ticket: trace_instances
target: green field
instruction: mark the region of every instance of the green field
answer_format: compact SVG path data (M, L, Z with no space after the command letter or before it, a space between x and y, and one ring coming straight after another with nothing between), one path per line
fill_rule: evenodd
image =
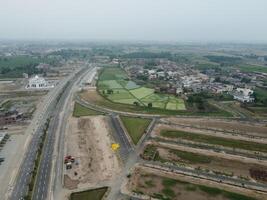
M267 73L267 68L266 66L254 65L241 65L243 66L239 66L239 69L244 72L254 72Z
M164 148L164 149L168 150L168 152L177 156L177 158L181 158L179 160L181 159L187 163L198 164L198 163L202 164L206 164L211 162L213 157L190 152L180 150ZM155 161L175 163L176 161L172 157L168 158L167 157L165 158L161 157L159 153L155 154L157 151L157 146L153 145L147 145L144 150L144 154L145 158L149 158L151 159L153 155L155 155L154 160Z
M147 107L149 103L152 103L152 107L154 108L167 110L180 111L185 111L186 109L185 105L183 100L171 95L159 94L154 93L154 89L139 86L128 78L126 73L120 68L111 68L107 68L103 69L99 76L99 79L97 85L99 93L111 101L117 103L132 105L137 102L139 106L143 106Z
M80 117L85 116L96 115L100 115L104 113L98 112L96 111L88 108L76 102L75 102L73 114L74 117Z
M101 188L90 190L80 192L72 193L70 196L70 200L102 200L108 188L106 187L102 187L104 188Z
M113 89L113 93L109 95L108 94L108 99L113 100L128 99L135 99L135 97L128 92L130 91L123 89Z
M139 140L142 136L149 125L151 121L150 119L138 118L134 117L122 116L120 117L123 123L134 143L135 144L137 144Z
M205 143L209 144L218 145L231 148L243 149L246 150L262 152L267 152L267 145L265 144L240 140L236 140L225 138L215 136L211 136L200 134L189 132L180 131L162 130L160 133L161 136L171 138L178 138L191 141Z
M137 99L141 99L154 93L154 89L152 89L144 87L141 87L136 89L130 90L131 94L137 98Z
M115 68L104 68L106 69L102 71L99 77L99 81L112 80L126 79L128 78L126 73L122 70L120 69L122 68L117 68L113 67Z

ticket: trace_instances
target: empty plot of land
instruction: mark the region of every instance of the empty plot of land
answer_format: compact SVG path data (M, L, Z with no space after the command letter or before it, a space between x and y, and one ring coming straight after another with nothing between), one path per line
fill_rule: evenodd
M230 138L219 137L215 136L206 135L199 133L187 132L179 130L161 130L160 132L160 136L173 139L181 139L196 142L205 143L214 145L218 145L231 148L243 149L245 150L263 152L267 153L267 145L263 143L259 143L246 141L242 140L234 140Z
M248 194L254 197L246 196L243 192L238 193L231 191L233 188L230 191L223 188L218 188L218 185L209 183L207 184L195 181L191 182L191 179L189 178L185 180L183 176L169 174L165 174L157 170L152 170L154 169L139 167L141 168L136 168L129 181L127 186L129 190L136 193L141 195L145 195L159 199L178 200L182 199L185 200L215 200L256 200L253 195L253 193ZM262 197L261 199L263 199L263 194Z
M253 163L243 162L239 160L229 158L221 157L213 155L208 155L201 152L193 151L189 151L189 149L181 148L183 147L177 148L173 148L165 147L168 145L163 146L154 144L149 144L145 147L144 152L142 157L145 159L163 162L164 163L170 163L183 165L191 167L197 169L208 170L214 173L234 177L232 176L237 176L241 178L251 179L249 180L255 181L256 178L260 183L265 181L264 177L259 177L255 178L251 172L251 170L262 171L262 173L267 172L267 165L262 165Z
M249 123L234 121L225 121L217 119L189 118L170 118L166 119L166 120L174 123L187 125L191 126L195 126L212 129L216 129L224 131L235 132L239 132L246 133L252 135L264 136L267 137L267 126L263 124L253 123Z
M120 171L120 167L119 162L115 153L111 148L111 145L113 142L108 125L104 116L98 116L94 117L69 118L69 126L67 136L67 147L66 151L67 155L73 155L77 160L77 164L73 165L73 168L65 171L71 180L77 181L78 179L79 183L75 186L82 185L88 185L92 186L96 184L100 181L109 180L113 179Z
M90 109L76 102L75 101L73 115L75 117L89 116L92 115L99 115L103 114L103 113Z

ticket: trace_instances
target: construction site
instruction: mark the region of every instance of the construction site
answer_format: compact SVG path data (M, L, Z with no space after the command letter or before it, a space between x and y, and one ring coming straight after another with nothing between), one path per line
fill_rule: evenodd
M120 174L121 169L121 165L120 161L117 156L117 152L111 148L114 141L111 134L111 131L107 123L107 117L99 115L99 116L82 117L76 118L71 116L68 120L68 126L66 134L65 155L72 155L76 160L72 163L70 169L66 162L66 167L64 170L64 185L66 188L71 190L92 187L96 187L101 185L101 183L111 181L116 178L116 176Z

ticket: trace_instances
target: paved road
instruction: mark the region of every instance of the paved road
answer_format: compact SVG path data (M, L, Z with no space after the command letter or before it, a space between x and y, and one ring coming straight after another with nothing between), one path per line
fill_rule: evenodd
M34 127L33 130L34 132L31 140L28 146L28 148L24 158L17 176L15 185L14 186L10 199L13 200L17 200L24 197L27 193L28 187L28 185L31 179L31 174L33 170L35 159L37 155L37 151L41 140L41 136L43 135L44 124L46 121L52 114L55 110L56 109L54 109L57 104L57 99L60 94L70 80L73 79L74 75L72 75L67 78L63 80L62 81L57 87L50 91L45 100L45 104L43 108L43 112L38 115L37 119L34 119L35 125L37 126L36 130ZM50 145L53 139L47 138L48 147ZM46 172L48 171L43 168L39 168ZM48 135L52 131L48 131ZM49 159L49 157L45 157L45 159ZM45 147L43 149L47 150Z
M74 87L77 80L79 80L84 74L88 69L85 68L79 72L71 81L67 87L62 94L62 95L56 107L54 112L54 116L49 127L49 129L47 135L45 145L44 143L43 155L41 158L41 160L37 176L35 187L33 194L33 200L42 200L47 199L50 180L51 174L52 160L53 152L55 144L56 132L59 125L60 119L60 111L63 110L65 102L67 101L70 95L72 90Z
M133 150L133 148L126 134L121 126L121 125L118 119L118 116L114 115L116 114L111 114L111 128L112 126L114 130L113 132L113 136L116 142L120 144L120 146L119 150L120 156L123 161L126 161L128 157L128 156Z
M83 77L82 75L74 84L72 88L69 93L68 98L66 98L66 100L62 110L60 114L59 123L56 131L57 135L57 136L55 144L55 150L54 152L52 165L53 165L51 176L50 185L50 191L48 199L59 199L62 197L58 197L59 194L62 189L63 172L64 148L65 129L66 129L67 120L72 111L71 106L71 104L73 100L75 92L79 90L85 83L89 83L92 82L95 76L96 70L96 66L92 64L90 64L89 63L87 72L83 73Z

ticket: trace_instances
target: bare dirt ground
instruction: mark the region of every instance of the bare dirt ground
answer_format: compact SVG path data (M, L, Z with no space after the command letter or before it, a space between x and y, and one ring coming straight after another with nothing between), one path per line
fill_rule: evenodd
M102 101L103 99L103 97L102 97L98 94L96 90L86 90L85 92L81 93L81 96L84 100L95 103L98 102Z
M154 194L161 193L161 195L165 186L161 183L165 178L169 178L174 179L179 181L183 181L195 184L218 188L232 192L236 192L237 193L254 197L262 200L266 199L266 195L258 192L232 186L217 183L205 180L173 173L169 172L164 172L160 170L152 169L148 167L137 166L134 171L126 186L129 191L138 191L150 196ZM211 200L216 198L216 200L224 200L228 199L221 195L217 195L215 197L204 192L198 189L191 190L185 185L178 182L175 186L170 188L175 192L175 197L171 198L176 200L180 199L187 200Z
M120 164L115 152L111 149L111 145L113 141L105 116L95 116L93 117L87 117L75 118L71 117L69 120L69 127L68 132L66 138L67 155L71 155L76 158L76 162L71 170L64 170L69 177L68 183L72 179L74 182L79 181L77 185L78 188L88 186L92 187L100 182L114 179L120 172ZM77 175L74 174L76 171Z
M225 131L240 133L244 133L252 135L263 136L267 137L267 124L254 123L240 122L235 120L229 121L217 119L201 118L167 118L166 121L179 124L190 125L197 126L195 127L210 128Z
M18 79L14 81L13 80L9 81L0 81L0 91L4 92L5 91L9 91L16 90L22 87L23 81L24 83L23 79Z

